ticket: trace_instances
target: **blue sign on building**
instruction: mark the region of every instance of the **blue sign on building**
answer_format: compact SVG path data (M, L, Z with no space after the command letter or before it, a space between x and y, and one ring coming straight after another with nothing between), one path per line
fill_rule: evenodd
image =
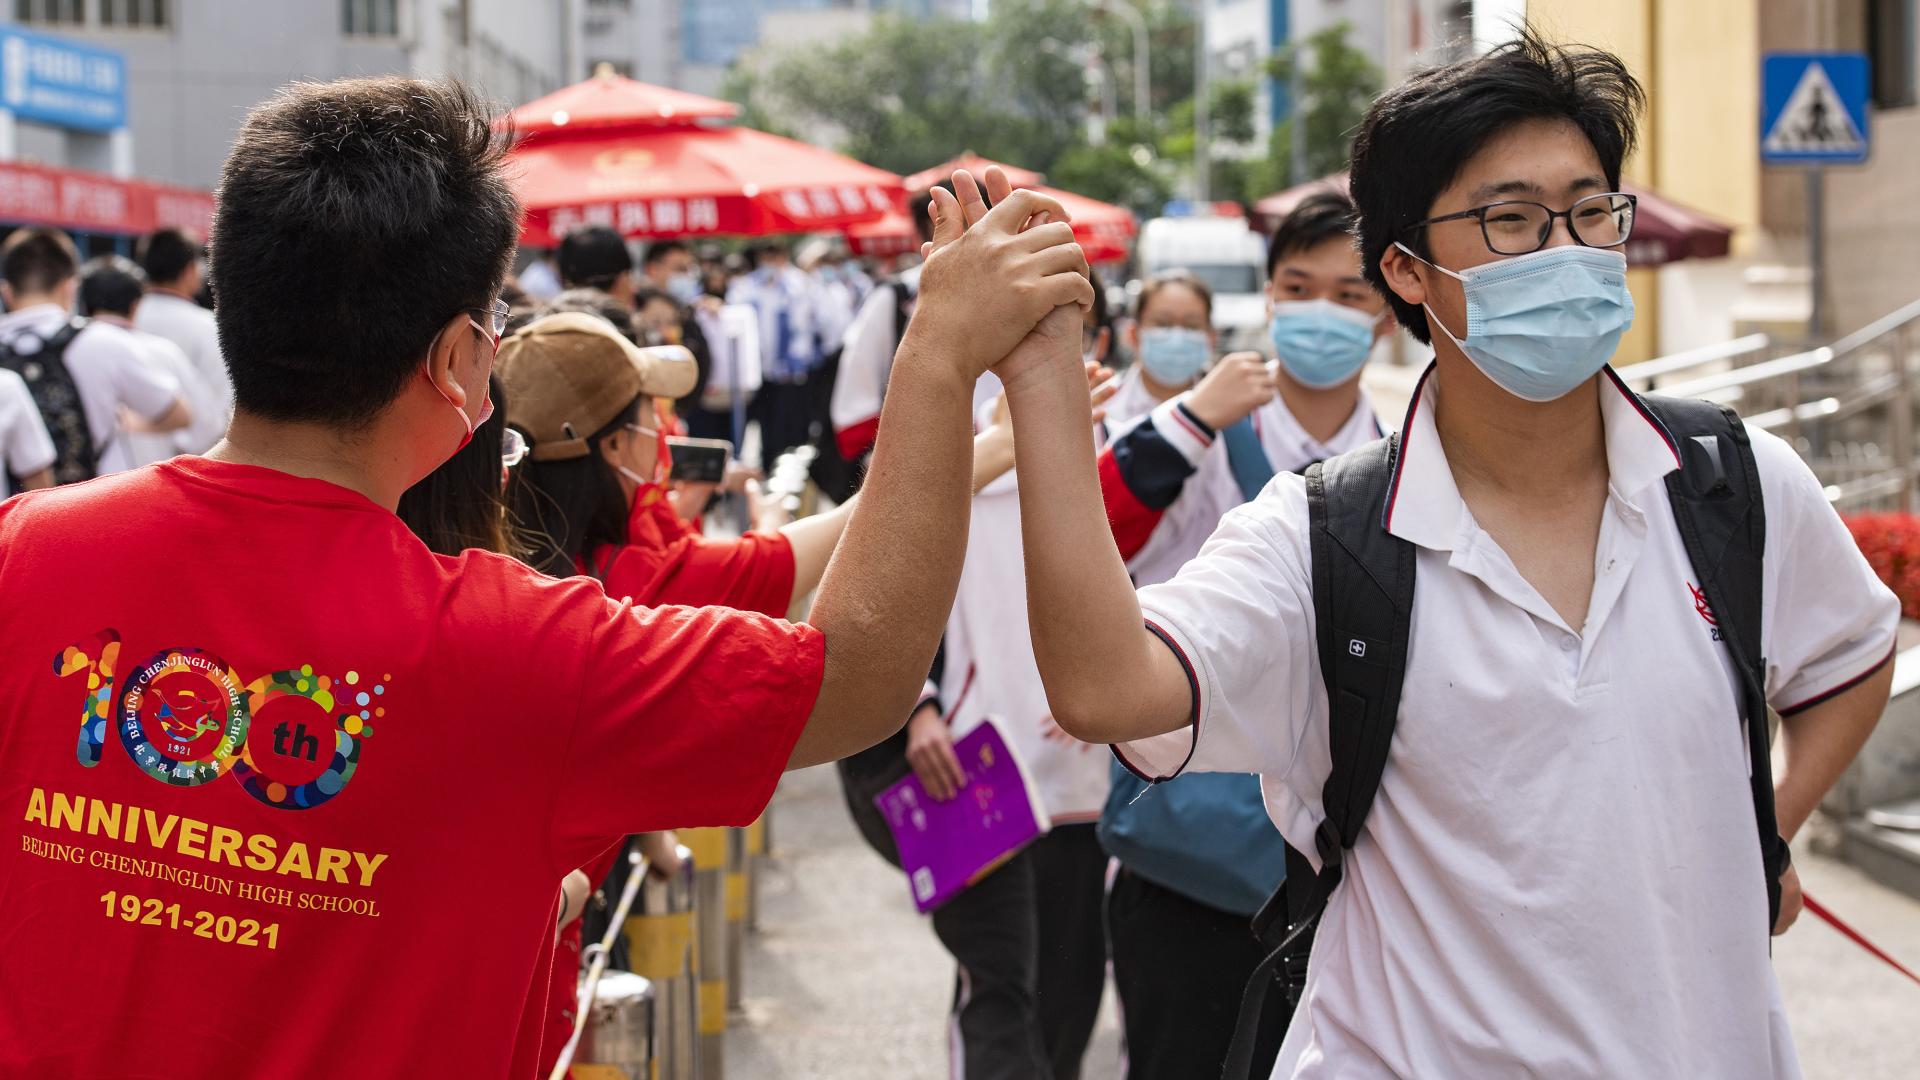
M1867 55L1856 52L1794 52L1763 55L1761 153L1765 164L1852 164L1866 161L1870 144L1868 121L1869 71Z
M112 131L126 126L126 68L124 58L117 52L38 33L7 27L0 30L0 106L25 119L62 127L98 132Z

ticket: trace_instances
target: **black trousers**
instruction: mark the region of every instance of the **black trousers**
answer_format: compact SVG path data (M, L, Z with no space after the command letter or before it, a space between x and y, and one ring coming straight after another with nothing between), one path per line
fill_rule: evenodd
M1057 825L1031 848L1035 867L1038 929L1039 1021L1054 1080L1079 1080L1083 1058L1095 1026L1106 982L1107 948L1101 917L1108 857L1097 838L1095 823Z
M1091 824L1062 825L932 915L936 935L959 964L954 1005L960 1080L1077 1080L1097 1016L1105 979L1105 945L1099 916L1107 858Z
M934 934L958 963L951 1042L957 1080L1078 1080L1106 981L1106 942L1101 918L1107 857L1091 823L1060 826L932 914ZM905 732L839 763L844 796L857 828L877 853L898 868L898 854L883 819L873 806L873 797L910 771L904 759Z
M1245 984L1264 954L1250 931L1248 917L1216 909L1149 881L1121 867L1107 899L1107 926L1125 1033L1128 1080L1184 1080L1220 1076ZM1292 1013L1278 984L1268 993L1251 1074L1262 1078L1271 1070Z
M803 381L796 383L764 383L756 393L748 409L749 418L758 423L761 442L761 468L770 477L775 462L781 453L798 446L810 444L812 436L811 401L807 384Z

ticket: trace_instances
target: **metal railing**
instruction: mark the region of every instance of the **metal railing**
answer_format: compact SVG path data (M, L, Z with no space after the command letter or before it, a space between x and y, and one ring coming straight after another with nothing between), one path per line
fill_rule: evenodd
M1720 364L1735 366L1765 354L1773 344L1767 334L1757 333L1725 342L1692 349L1620 368L1617 372L1629 385L1639 384L1643 389L1656 389L1659 379Z
M1658 390L1667 395L1710 399L1736 408L1751 425L1786 438L1812 467L1838 510L1914 510L1916 495L1914 349L1920 346L1920 300L1915 301L1826 346L1779 356L1766 356L1769 346L1762 334L1622 368L1621 378L1646 385L1670 377Z

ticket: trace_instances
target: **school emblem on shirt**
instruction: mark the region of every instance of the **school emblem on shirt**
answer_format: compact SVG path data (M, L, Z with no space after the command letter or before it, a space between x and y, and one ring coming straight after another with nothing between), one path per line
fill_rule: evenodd
M267 805L290 810L313 809L340 794L357 771L365 744L387 711L383 701L393 677L350 670L330 676L309 664L267 673L249 681L212 652L185 646L162 649L128 671L119 668L120 634L108 628L55 654L52 670L59 678L86 679L76 756L84 768L99 765L110 734L116 734L137 768L153 779L175 787L197 787L231 774L247 794Z
M1721 632L1717 619L1703 590L1688 581L1687 586L1692 597L1695 611L1705 622L1709 627L1712 640L1721 641Z
M133 671L121 700L118 722L124 744L140 769L156 779L174 786L196 786L223 775L231 766L235 752L246 739L250 717L238 678L219 661L200 650L187 648L164 651Z

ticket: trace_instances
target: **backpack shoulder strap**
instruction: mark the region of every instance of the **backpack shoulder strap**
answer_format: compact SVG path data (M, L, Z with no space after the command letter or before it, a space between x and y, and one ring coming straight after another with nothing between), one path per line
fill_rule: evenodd
M1226 447L1229 467L1245 501L1253 501L1277 474L1267 455L1250 414L1220 431L1220 440Z
M1638 400L1663 425L1677 448L1682 467L1667 476L1668 498L1700 590L1713 615L1717 635L1727 649L1739 679L1740 706L1749 747L1751 788L1769 903L1769 933L1780 909L1780 879L1791 856L1778 831L1774 805L1762 645L1763 563L1765 544L1765 507L1760 480L1748 432L1735 412L1712 402L1647 395Z
M1345 852L1354 847L1378 789L1391 747L1408 653L1415 580L1415 546L1386 532L1384 514L1399 454L1398 434L1308 467L1305 477L1309 505L1312 584L1319 663L1329 705L1331 769L1322 793L1325 816L1314 835L1320 869L1289 847L1286 880L1254 919L1254 934L1272 950L1247 985L1224 1073L1228 1080L1243 1080L1249 1073L1264 1001L1277 972L1292 1003L1303 990L1313 928L1342 877Z

